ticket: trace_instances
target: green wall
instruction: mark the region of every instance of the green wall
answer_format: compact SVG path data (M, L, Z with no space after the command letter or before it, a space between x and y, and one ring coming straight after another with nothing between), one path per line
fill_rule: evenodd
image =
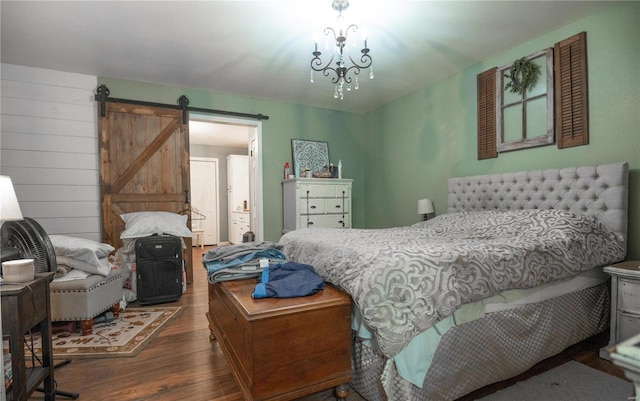
M629 257L640 258L640 212L636 206L640 201L640 2L629 2L607 8L603 12L575 22L509 50L428 87L419 90L368 114L365 121L366 155L365 211L367 227L371 228L404 225L419 221L417 214L417 199L431 197L438 215L447 211L447 178L452 177L511 171L566 167L600 163L627 161L630 167ZM581 31L587 31L590 140L589 145L560 150L554 145L502 153L495 159L477 161L476 136L476 74L495 66L500 67L518 58L548 47Z
M364 204L364 161L362 152L355 151L362 148L362 136L364 115L348 113L265 100L213 93L201 90L137 82L102 77L97 80L108 87L112 98L130 99L175 105L182 94L188 97L190 107L204 108L245 113L266 115L270 119L262 121L264 212L264 239L274 241L280 238L283 226L282 199L282 189L281 185L284 163L291 160L291 146L290 142L291 138L325 141L329 143L329 157L335 164L342 158L344 165L344 178L354 178L353 191L353 202L357 205ZM353 211L353 227L364 227L364 207L357 206Z

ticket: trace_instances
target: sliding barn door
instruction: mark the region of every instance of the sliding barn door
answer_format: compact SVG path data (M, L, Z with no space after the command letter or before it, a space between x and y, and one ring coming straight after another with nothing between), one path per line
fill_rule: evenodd
M120 234L125 224L119 216L124 213L142 211L165 211L179 213L186 208L185 198L189 191L189 153L188 124L182 124L182 115L180 110L128 104L106 102L106 116L99 115L100 149L100 174L102 207L103 240L117 248L121 246ZM185 238L187 249L183 254L188 282L192 282L193 270L191 247L191 238Z

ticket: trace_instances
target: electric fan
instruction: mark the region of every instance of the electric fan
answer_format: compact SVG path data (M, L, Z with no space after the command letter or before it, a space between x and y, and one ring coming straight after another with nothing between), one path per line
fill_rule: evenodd
M32 218L25 217L22 221L9 221L2 224L1 231L1 239L2 261L21 258L25 258L34 259L34 269L36 273L49 272L55 272L57 267L55 251L52 244L48 236L42 227Z

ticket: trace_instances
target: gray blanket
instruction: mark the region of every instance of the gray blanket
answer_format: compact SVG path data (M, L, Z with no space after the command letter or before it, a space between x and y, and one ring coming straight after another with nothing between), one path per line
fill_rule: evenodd
M282 237L283 251L288 260L311 264L320 276L344 289L350 294L368 326L374 333L379 350L387 357L393 357L417 334L427 329L443 318L450 315L462 304L486 298L508 289L528 288L570 276L591 268L621 261L625 255L623 241L593 217L556 210L521 210L504 212L491 211L450 213L412 226L383 229L328 229L316 228L291 231Z

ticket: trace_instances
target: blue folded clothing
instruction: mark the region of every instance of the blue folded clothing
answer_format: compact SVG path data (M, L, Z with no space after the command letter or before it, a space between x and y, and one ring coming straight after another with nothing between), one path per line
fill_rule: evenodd
M314 268L310 265L293 262L288 262L272 265L264 269L258 279L259 283L256 286L252 295L253 298L269 298L267 297L280 298L297 297L311 295L323 289L324 287L324 281L320 276L316 274Z
M236 254L234 258L229 259L207 260L206 261L203 255L203 264L209 275L210 274L220 270L235 266L239 266L262 258L266 258L272 260L286 260L285 255L280 250L273 248L266 248L262 249L249 251L240 254Z

